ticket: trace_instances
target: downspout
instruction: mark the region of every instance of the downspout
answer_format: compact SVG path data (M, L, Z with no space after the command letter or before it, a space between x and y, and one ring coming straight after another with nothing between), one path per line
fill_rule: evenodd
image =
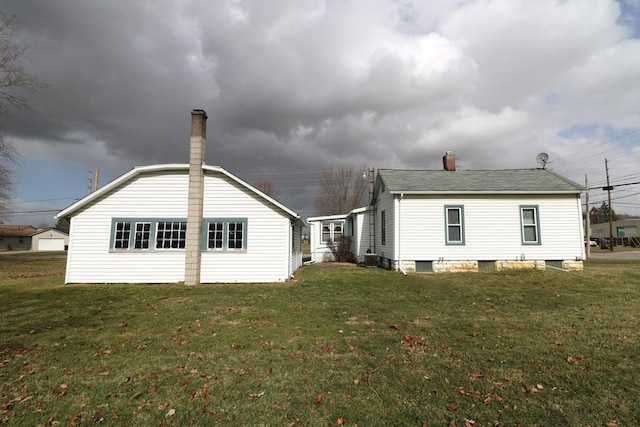
M288 244L286 252L287 253L288 251L289 255L287 258L288 260L287 273L287 280L291 278L292 276L292 265L294 257L293 242L292 243L293 237L293 223L290 219L289 222L289 233Z
M400 197L398 205L398 243L397 241L398 249L398 258L399 269L401 273L405 276L407 276L407 273L403 267L402 263L401 250L402 247L401 242L401 228L402 220L401 211L402 201L404 194L400 192Z

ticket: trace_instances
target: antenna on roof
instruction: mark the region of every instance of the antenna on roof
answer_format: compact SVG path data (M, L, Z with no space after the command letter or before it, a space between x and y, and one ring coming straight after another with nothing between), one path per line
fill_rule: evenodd
M549 159L548 153L542 152L536 156L536 161L542 165L542 169L545 169L547 163Z

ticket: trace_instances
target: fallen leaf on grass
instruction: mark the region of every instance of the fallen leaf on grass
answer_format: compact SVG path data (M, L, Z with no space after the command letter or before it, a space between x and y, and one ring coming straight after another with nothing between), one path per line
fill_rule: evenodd
M570 363L578 365L582 363L583 361L583 356L579 355L581 356L577 356L574 358L570 356L565 360L569 363Z
M388 326L390 327L388 328L392 329L399 330L399 325L397 324L392 324Z
M323 398L322 394L320 394L315 398L314 403L317 405L321 403Z
M253 393L249 394L249 397L254 398L259 398L264 396L265 394L265 393L263 390L262 392L255 394Z
M172 408L173 409L171 409L167 412L165 416L167 417L175 415L176 411L176 410Z
M130 400L133 400L139 397L143 394L141 391L137 391L137 392L133 394L130 398Z
M336 420L338 426L342 426L346 424L346 420L344 418L340 417Z

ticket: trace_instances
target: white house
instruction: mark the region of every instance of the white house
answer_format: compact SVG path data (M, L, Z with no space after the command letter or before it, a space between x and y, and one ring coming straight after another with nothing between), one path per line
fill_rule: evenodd
M307 223L309 227L309 235L311 262L317 262L336 261L331 248L335 245L342 241L345 221L347 214L319 216L307 218Z
M70 219L70 234L65 283L179 283L276 282L288 280L302 263L301 231L304 224L298 214L220 167L203 165L206 115L202 110L193 110L192 117L191 154L190 164L168 164L137 167L60 212L57 216Z
M580 198L581 186L551 171L543 169L491 170L456 170L454 154L447 153L444 158L445 170L405 170L383 169L378 171L374 186L372 205L374 215L362 216L374 222L374 244L371 250L377 254L381 266L402 271L430 272L494 270L517 268L543 268L582 269L585 256L583 241L582 208Z

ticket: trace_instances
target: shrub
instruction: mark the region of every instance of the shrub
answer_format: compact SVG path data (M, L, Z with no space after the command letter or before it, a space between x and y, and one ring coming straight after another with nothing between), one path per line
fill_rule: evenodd
M355 258L350 249L351 243L351 239L343 236L341 240L337 242L328 242L328 247L329 247L336 262L346 262L355 263Z

